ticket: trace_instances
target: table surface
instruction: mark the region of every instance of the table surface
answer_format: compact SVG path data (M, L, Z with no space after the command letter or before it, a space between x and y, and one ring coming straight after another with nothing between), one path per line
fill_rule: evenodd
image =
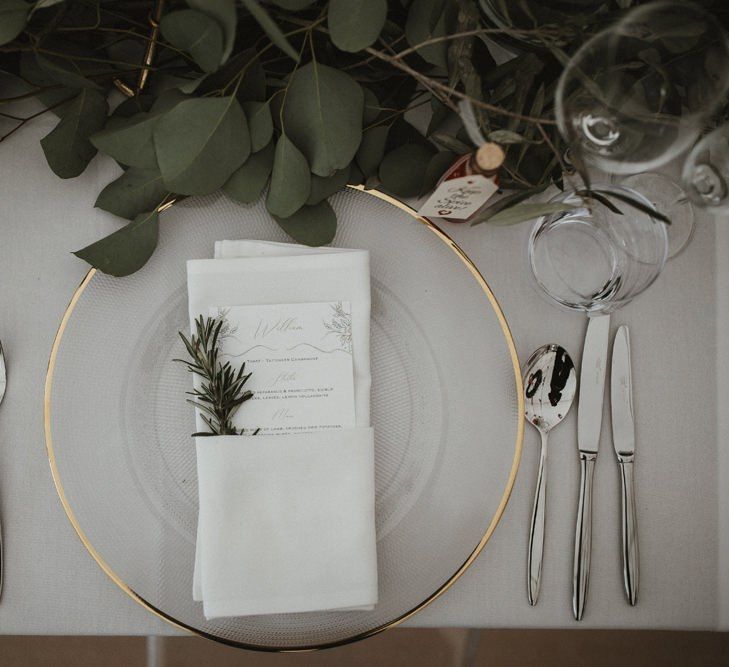
M579 474L574 410L550 438L548 520L541 594L537 607L527 606L525 569L527 533L538 461L538 435L527 429L521 466L509 505L495 534L479 558L452 589L408 623L418 626L726 629L729 623L729 454L721 449L729 433L729 415L719 410L718 397L727 394L729 379L717 369L728 369L729 290L729 229L724 221L699 220L694 238L685 252L669 262L651 291L613 316L613 331L620 322L631 325L637 426L636 481L641 563L641 586L638 606L631 609L623 599L620 555L619 480L606 413L596 475L591 587L584 620L578 624L571 617L572 546ZM70 253L119 227L117 219L92 207L97 194L119 171L111 161L97 155L83 175L65 182L49 171L38 142L52 127L55 120L44 116L0 145L0 337L7 352L9 385L0 413L0 507L5 545L6 573L0 612L0 632L10 634L165 634L178 632L133 602L109 580L84 549L67 520L53 486L45 450L43 427L44 380L50 345L69 299L88 267ZM560 312L539 297L527 281L525 247L529 226L475 228L445 223L446 229L477 264L498 297L511 327L521 360L542 343L561 342L579 364L586 319L580 315Z

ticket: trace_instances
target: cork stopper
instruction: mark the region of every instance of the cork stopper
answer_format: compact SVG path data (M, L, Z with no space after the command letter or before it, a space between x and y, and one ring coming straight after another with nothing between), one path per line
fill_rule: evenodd
M486 172L495 171L500 168L503 163L505 158L505 154L503 150L498 144L490 142L486 142L477 149L475 156L475 161L478 168Z

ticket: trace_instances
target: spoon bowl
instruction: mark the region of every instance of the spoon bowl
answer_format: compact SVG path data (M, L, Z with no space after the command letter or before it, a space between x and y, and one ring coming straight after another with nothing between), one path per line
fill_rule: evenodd
M541 438L541 449L539 469L530 528L527 568L528 584L528 599L531 606L536 604L540 587L545 525L547 439L549 431L562 421L570 409L576 393L576 373L573 362L565 349L557 344L548 344L537 349L531 356L525 366L524 377L525 399L525 419L539 431Z

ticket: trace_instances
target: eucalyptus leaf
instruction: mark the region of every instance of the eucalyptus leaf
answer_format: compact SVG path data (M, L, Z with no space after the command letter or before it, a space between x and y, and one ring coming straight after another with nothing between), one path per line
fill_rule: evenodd
M118 277L126 276L140 269L148 260L156 248L158 237L158 227L159 219L157 210L138 215L132 222L106 237L74 253L78 257L82 259L104 273Z
M449 0L414 0L410 6L405 27L405 35L410 47L417 47L420 43L435 37L444 36L448 31L448 10L451 5ZM416 51L424 60L445 70L448 65L447 59L448 43L444 41L439 43L428 45L420 48Z
M94 146L120 163L128 166L149 169L157 167L157 163L152 134L154 126L161 115L150 112L141 112L127 118L121 117L112 117L107 123L105 128L92 136L91 141Z
M0 0L0 46L8 43L12 41L22 32L25 27L31 7L28 3L21 0Z
M288 218L304 205L309 196L311 188L311 176L308 162L303 154L285 133L279 137L276 147L270 187L266 203L267 208L271 214L283 218Z
M430 136L437 131L449 115L451 113L449 108L434 96L432 96L430 100L431 116L426 132L426 136Z
M36 54L36 60L39 66L52 81L56 83L72 89L78 89L87 88L97 90L101 90L101 86L86 77L84 72L78 64L71 59L64 59L59 57Z
M232 83L243 70L243 79L238 86L237 96L240 101L264 101L266 97L266 75L255 50L251 48L237 53L226 62L220 69L204 78L196 88L196 94L204 95L229 86L231 94L233 87Z
M458 156L454 153L450 151L440 151L431 157L426 169L422 186L419 195L422 196L433 190L439 180L445 172L454 162Z
M118 178L107 185L101 192L95 202L95 206L123 218L133 219L142 212L152 210L159 206L169 191L163 184L161 175L158 169L150 169L130 168Z
M304 206L288 217L272 216L282 229L297 242L310 246L320 246L330 243L333 239L336 232L337 222L335 212L327 201L322 201L312 206Z
M68 102L77 95L79 89L62 86L50 77L40 66L34 53L22 52L19 64L20 76L32 85L39 89L36 95L37 99L60 118Z
M301 150L311 166L312 173L321 176L329 176L335 171L346 167L353 159L361 141L364 95L361 86L346 73L313 61L297 70L293 76L287 92L283 114L285 130L292 140Z
M405 144L388 153L383 159L379 169L379 178L386 189L396 195L406 197L414 197L419 195L421 191L430 159L434 152L421 144Z
M313 4L317 0L271 0L272 4L276 5L286 10L293 11L298 11L307 7Z
M241 0L241 2L261 27L275 45L295 61L299 62L299 55L290 43L280 28L265 9L255 0Z
M354 161L350 166L348 180L348 185L353 185L355 186L360 185L365 182L365 177L361 170Z
M369 88L365 86L362 86L364 97L363 119L363 123L365 126L375 122L381 113L381 109L379 101L376 94Z
M191 9L186 9L165 14L160 23L160 30L164 39L177 48L187 52L205 73L217 70L221 62L223 51L223 32L217 21L202 12Z
M269 103L253 101L249 101L242 104L248 123L251 139L251 151L255 153L269 144L273 135L273 122Z
M63 117L55 128L40 141L47 161L52 170L61 178L72 178L82 173L97 151L89 140L90 136L103 126L108 110L108 105L105 98L100 92L90 89L82 89L66 107Z
M173 192L190 195L211 193L221 187L236 169L244 163L250 153L250 135L245 115L236 97L230 96L215 98L199 98L184 100L160 117L153 129L154 144L160 169L165 185Z
M230 56L235 42L237 20L235 0L187 0L187 4L193 9L206 14L216 20L222 30L223 36L223 46L221 62L226 62Z
M330 0L327 17L329 30L333 44L340 50L348 52L358 52L370 46L378 39L385 22L388 8L386 0Z
M361 143L356 154L356 161L363 174L368 177L376 174L384 156L388 137L389 127L384 125L380 125L366 130L363 134Z
M310 206L316 204L334 194L347 185L349 179L350 169L348 167L337 172L333 175L329 177L323 177L312 175L311 180L311 189L306 204Z
M272 142L259 151L250 155L246 162L234 172L222 188L225 193L234 200L244 203L251 203L257 200L264 188L272 170L274 159L274 147Z
M514 206L501 211L493 215L486 219L481 218L472 222L471 226L487 222L489 224L497 226L508 226L537 218L541 216L573 210L575 206L562 202L548 202L544 203L527 203Z

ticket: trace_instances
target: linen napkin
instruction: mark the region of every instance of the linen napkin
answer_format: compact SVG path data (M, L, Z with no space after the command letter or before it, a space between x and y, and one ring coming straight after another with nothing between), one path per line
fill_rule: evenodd
M367 251L309 247L261 241L225 241L216 243L215 259L188 261L188 290L191 327L198 314L207 315L211 308L256 305L346 301L351 305L355 416L355 426L330 431L276 435L200 437L196 439L200 506L193 597L202 601L205 617L362 608L369 608L377 602L377 570L374 515L374 439L369 420L370 397L369 338L370 301L369 258ZM197 414L198 427L205 428Z

